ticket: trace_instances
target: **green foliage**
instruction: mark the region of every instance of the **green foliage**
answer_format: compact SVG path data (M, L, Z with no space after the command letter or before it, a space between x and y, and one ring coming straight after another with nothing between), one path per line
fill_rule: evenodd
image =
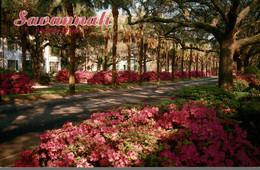
M256 74L256 77L259 81L260 79L260 71Z
M240 79L233 79L233 90L237 92L241 92L246 91L249 87L249 83L248 82L244 80L239 78Z
M252 88L248 91L250 95L251 96L260 96L260 89L258 88Z
M209 86L204 85L200 86L186 87L184 89L180 90L173 95L177 98L182 98L187 100L200 101L208 101L206 102L210 105L214 105L223 104L227 107L236 108L238 104L235 98L235 95L220 88L215 86Z
M10 72L17 72L15 70L11 69L0 68L0 74L4 74Z
M39 80L39 83L42 85L49 85L50 81L50 75L48 74L45 74L41 75L41 76Z
M239 107L238 112L236 118L237 120L241 121L241 127L247 131L249 140L255 145L258 145L259 147L260 142L260 138L258 137L260 133L260 126L259 122L260 118L260 96L256 97L245 98L245 100L241 102L241 106Z
M259 69L255 66L247 66L249 67L245 67L244 73L247 74L255 74L259 73Z

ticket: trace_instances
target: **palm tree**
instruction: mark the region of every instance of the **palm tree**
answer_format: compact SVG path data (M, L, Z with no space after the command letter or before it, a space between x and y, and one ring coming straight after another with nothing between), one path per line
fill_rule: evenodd
M205 52L203 54L202 53L200 58L201 68L202 76L203 78L204 65L204 56Z
M176 53L176 49L177 45L175 42L175 39L173 37L172 41L173 45L172 49L173 47L172 61L172 82L174 78L175 68Z
M160 57L161 43L161 37L158 37L158 44L157 51L158 49L157 60L157 82L159 82L159 78L160 66Z
M143 23L139 24L140 30L140 48L139 63L139 85L142 85L142 64L144 52L143 50L144 44L143 39L144 39L143 35L144 33L143 24L141 24Z
M184 78L184 59L185 51L183 47L182 49L182 53L181 58L182 56L181 61L181 69L182 81Z
M121 8L125 9L127 6L132 4L133 3L132 1L122 0L98 0L94 2L96 4L98 8L106 8L109 6L111 6L112 10L113 20L113 39L112 56L113 63L112 74L112 88L115 88L116 86L116 66L117 50L118 32L118 19L119 11L118 13L119 8Z
M143 65L144 69L144 72L148 71L147 70L146 61L147 63L147 52L148 44L146 41L144 44L144 58L143 63L144 61L144 67Z
M198 64L199 60L198 62L199 55L198 51L195 55L196 57L195 56L196 68L196 78L198 78Z
M165 51L166 53L166 58L165 71L168 72L169 72L169 60L168 47L169 49L168 44L168 40L166 39Z
M191 67L193 58L192 53L192 44L191 42L190 47L191 47L190 52L189 66L189 79L191 79Z
M57 12L58 10L62 11L64 7L66 11L68 16L70 17L74 17L74 7L78 4L84 4L90 7L91 6L92 7L93 6L90 0L61 0L58 4L59 5L55 5L53 4L57 4L57 2L58 1L52 0L39 0L40 2L41 7L46 8L48 12L52 4L52 7L54 5L53 11L53 12ZM74 94L75 92L75 59L76 55L75 55L77 36L75 32L70 32L68 36L69 47L70 61L70 67L69 86L69 93ZM69 27L71 28L69 29L73 29L77 28L73 25Z
M131 38L132 34L132 31L130 27L124 27L123 33L121 39L126 45L127 47L127 54L128 52L127 61L127 70L130 71L131 69L131 62L130 64L131 60L131 48L130 44L132 37Z
M105 50L104 59L104 63L103 70L106 71L107 71L108 61L108 42L110 37L109 33L110 34L109 30L111 30L107 27L104 27L104 33L103 34L105 42Z

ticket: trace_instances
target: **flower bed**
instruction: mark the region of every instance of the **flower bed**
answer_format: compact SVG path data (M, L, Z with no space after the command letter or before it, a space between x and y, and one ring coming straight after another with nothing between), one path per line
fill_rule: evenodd
M174 74L174 78L182 78L182 73L183 72L179 71ZM188 73L184 71L183 74L183 78L188 78Z
M172 77L170 72L161 72L159 76L160 80L171 80Z
M144 107L120 108L117 110L110 110L104 113L96 113L92 115L90 119L84 121L78 126L68 123L64 124L62 128L50 131L45 134L41 135L41 145L32 150L27 150L21 153L21 159L15 163L15 167L35 166L46 167L124 167L139 166L259 166L259 148L253 147L251 143L246 140L247 134L235 123L224 114L230 114L230 110L223 109L223 113L219 113L214 110L208 108L201 103L193 102L184 104L179 111L173 101L165 109L149 105Z
M201 77L206 76L206 72L204 71L198 71L198 77ZM196 71L191 71L191 77L196 77Z
M156 81L157 77L157 73L153 71L149 72L144 72L142 75L142 80L145 81Z
M248 82L253 87L260 87L260 81L255 77L257 76L252 74L250 75L245 75L237 74L239 75L235 75L234 74L233 79L242 79Z
M93 75L94 76L90 79L89 79L88 83L91 85L108 85L112 84L112 72L108 71L101 71L97 73ZM120 83L118 74L116 74L116 84L119 85Z
M88 80L92 78L94 74L88 71L84 71L80 70L75 72L75 79L76 83L83 82L88 82ZM68 70L61 70L57 72L56 76L56 80L63 83L68 83L69 81L69 75L70 71Z
M139 80L139 74L137 72L129 71L131 72L125 71L118 71L119 79L121 83L137 83Z
M1 96L2 95L14 94L18 94L33 93L34 91L34 89L32 87L34 83L33 82L33 81L26 77L26 76L14 73L6 73L4 74L0 74Z
M80 70L75 72L75 76L78 77L79 81L79 82L83 83L87 83L89 79L91 79L93 76L95 74L89 71L84 71Z

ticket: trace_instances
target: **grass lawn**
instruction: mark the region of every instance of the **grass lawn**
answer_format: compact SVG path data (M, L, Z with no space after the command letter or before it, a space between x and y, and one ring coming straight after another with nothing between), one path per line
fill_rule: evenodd
M0 105L14 103L20 103L29 101L33 101L44 100L49 99L62 98L66 96L70 96L71 95L68 91L69 87L65 87L57 87L53 88L37 89L34 93L24 94L6 95L2 95L2 101ZM76 86L76 94L80 94L90 92L100 92L108 90L112 90L112 89L111 85L104 86L100 86L96 85L97 86L83 85L79 85L81 86ZM136 87L140 87L138 83L123 83L119 85L118 84L117 89L128 89ZM182 81L182 79L174 79L174 81L168 81L152 82L143 82L142 86L146 86L153 85L169 83L174 82ZM188 78L183 80L183 81L187 81L191 79L188 79ZM193 78L190 80L194 80L197 78Z

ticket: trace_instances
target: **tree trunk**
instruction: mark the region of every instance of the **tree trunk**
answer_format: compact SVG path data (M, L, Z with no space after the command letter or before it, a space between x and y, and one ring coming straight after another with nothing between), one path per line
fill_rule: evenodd
M69 85L69 93L71 94L75 94L75 82L76 84L75 75L75 60L76 40L76 36L74 32L71 32L70 39L71 40L69 48L70 50L70 68ZM73 7L71 3L70 2L66 2L66 8L67 12L70 17L74 17L73 11ZM75 28L75 26L70 26L70 29L74 30Z
M175 77L174 78L175 70L175 65L176 51L175 44L176 46L174 39L173 39L172 43L173 41L173 47L172 45L173 49L172 60L172 76L171 80L173 81Z
M206 53L206 58L205 62L206 68L206 78L208 75L208 53Z
M22 74L25 75L26 75L26 45L27 47L26 38L27 38L26 35L25 31L22 27L22 33L21 37L22 35L21 39L22 53Z
M134 72L136 72L137 68L136 55L134 55Z
M181 71L182 81L184 78L184 49L182 49L182 53L181 66Z
M169 62L168 49L168 40L166 40L166 50L165 48L166 54L166 64L165 67L166 65L165 71L168 72L169 72Z
M44 60L42 59L43 49L43 48L45 48L40 46L41 42L39 42L39 37L37 33L35 37L35 41L36 45L35 43L36 49L34 53L32 50L31 56L32 54L33 66L33 72L34 80L37 82L39 82L41 76L41 72L40 68L41 68L40 64L40 60Z
M196 78L198 78L198 58L199 54L197 52L196 57L195 61L196 59L195 63L196 61Z
M159 78L160 66L160 51L161 45L160 47L161 43L161 40L159 36L158 45L158 49L157 62L157 82L159 82Z
M202 77L204 77L203 73L204 71L204 56L202 54L201 56L201 69ZM203 54L205 55L205 53Z
M99 57L97 55L97 71L100 71L101 65L100 60L99 62Z
M146 62L147 58L146 52L147 52L148 45L146 42L144 45L144 72L148 71L147 70Z
M117 6L113 6L112 11L114 21L113 26L113 47L112 51L113 55L113 60L112 77L112 88L115 88L116 86L116 61L117 49L118 33L118 8Z
M128 56L127 61L127 68L128 72L131 71L131 51L130 44L130 40L128 40L127 43Z
M4 41L3 39L2 44L2 67L4 70L5 67L5 63L4 65L5 61L5 49L4 45L5 47Z
M108 57L108 44L109 36L106 36L105 39L105 51L104 62L104 66L103 70L106 71L107 71L107 67Z
M141 39L140 44L140 48L139 63L139 85L142 85L142 64L144 52L143 47L144 46L143 43L143 24L141 24L139 25L140 29L140 37Z
M191 49L190 50L190 54L189 67L189 79L191 79L191 68L193 56L192 55L192 44L190 44Z
M244 60L244 67L250 66L249 65L249 61L250 57L251 56L247 55Z
M227 91L232 91L233 89L233 80L232 76L233 64L233 59L234 51L235 51L232 47L232 43L228 41L226 42L222 42L224 43L220 44L220 59L219 76L219 82L218 86L223 89Z
M216 74L218 77L219 73L219 58L217 58L216 63Z
M214 63L213 58L214 57L210 56L210 75L211 77L213 72L211 71L213 71L213 67Z

